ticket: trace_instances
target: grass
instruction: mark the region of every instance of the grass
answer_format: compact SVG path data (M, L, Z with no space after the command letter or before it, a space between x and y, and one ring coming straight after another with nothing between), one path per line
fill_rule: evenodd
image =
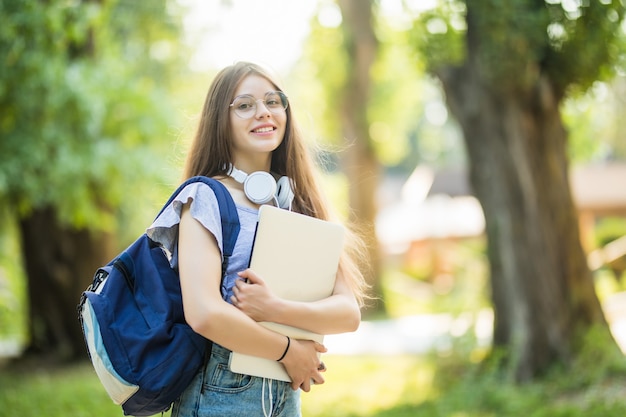
M327 383L312 388L311 392L302 395L303 415L308 417L369 416L392 408L400 404L407 406L415 406L428 398L435 371L434 363L426 358L407 355L381 357L377 356L339 356L325 355L324 360L328 368L325 376Z
M591 346L590 355L576 363L569 371L556 370L539 382L517 385L510 383L496 371L471 362L465 357L454 355L444 357L435 355L359 356L325 355L324 360L327 365L326 384L313 387L311 392L302 394L304 417L355 417L360 416L383 417L565 417L623 417L626 413L626 364L621 356L611 361L596 361ZM0 375L0 417L40 417L117 417L123 415L120 407L114 405L104 391L88 362L59 368L49 367L35 367L27 371L4 369Z
M425 399L435 368L423 358L408 356L380 357L360 357L327 355L324 359L328 367L326 384L315 386L311 392L302 394L304 416L322 416L326 417L356 415L366 415L391 408L397 404L414 405ZM37 416L54 417L117 417L123 415L120 407L113 404L103 389L89 362L62 367L37 367L27 371L6 369L0 374L0 417L33 417Z
M73 365L61 368L51 367L38 367L26 370L22 369L13 371L4 369L0 375L0 417L28 417L32 416L59 417L63 416L80 417L104 417L122 416L121 409L113 404L103 389L90 364L86 363L81 365Z

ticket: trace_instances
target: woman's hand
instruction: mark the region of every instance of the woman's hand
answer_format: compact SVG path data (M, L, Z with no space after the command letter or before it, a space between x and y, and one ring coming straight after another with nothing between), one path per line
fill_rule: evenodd
M325 365L319 359L319 354L327 351L326 347L319 343L312 341L291 339L289 348L285 356L280 362L284 365L286 370L292 381L290 386L294 390L301 388L304 392L309 392L311 388L311 384L323 384L325 381L321 373L326 371Z
M257 322L266 321L276 321L272 316L277 313L276 308L279 304L280 299L273 294L262 278L249 268L237 274L242 278L237 280L233 289L233 296L231 296L231 301L233 305Z
M236 281L231 299L233 305L257 322L265 321L276 322L276 315L280 315L278 307L282 300L273 294L262 278L249 268L237 274L242 278ZM319 359L319 354L327 351L325 346L315 341L290 339L290 344L284 357L281 361L292 381L291 386L294 391L300 388L306 392L310 391L312 384L321 384L325 382L321 374L327 369Z

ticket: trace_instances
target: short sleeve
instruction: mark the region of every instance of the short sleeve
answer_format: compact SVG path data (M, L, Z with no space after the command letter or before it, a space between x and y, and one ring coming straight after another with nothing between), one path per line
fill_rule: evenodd
M170 265L174 268L178 268L178 233L183 205L191 201L190 210L192 217L199 221L215 238L221 254L223 254L221 221L218 202L214 192L209 186L201 182L196 182L186 186L155 220L146 231L148 236L165 250L170 260Z

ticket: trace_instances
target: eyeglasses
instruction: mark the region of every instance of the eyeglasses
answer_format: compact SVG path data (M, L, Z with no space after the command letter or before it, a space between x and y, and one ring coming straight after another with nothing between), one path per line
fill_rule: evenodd
M279 114L284 112L288 106L288 100L286 95L280 91L271 91L266 93L263 99L257 99L250 95L241 95L236 97L230 105L233 109L238 117L245 119L251 118L256 114L258 101L262 101L267 109L274 114Z

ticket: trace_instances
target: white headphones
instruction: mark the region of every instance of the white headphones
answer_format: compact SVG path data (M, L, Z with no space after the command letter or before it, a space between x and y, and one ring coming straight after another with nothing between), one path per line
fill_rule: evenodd
M231 164L229 167L228 175L240 183L244 185L244 192L247 198L252 202L256 204L267 204L273 200L278 207L291 210L291 205L294 195L289 178L283 175L277 182L272 175L264 171L258 171L248 174L236 168Z

